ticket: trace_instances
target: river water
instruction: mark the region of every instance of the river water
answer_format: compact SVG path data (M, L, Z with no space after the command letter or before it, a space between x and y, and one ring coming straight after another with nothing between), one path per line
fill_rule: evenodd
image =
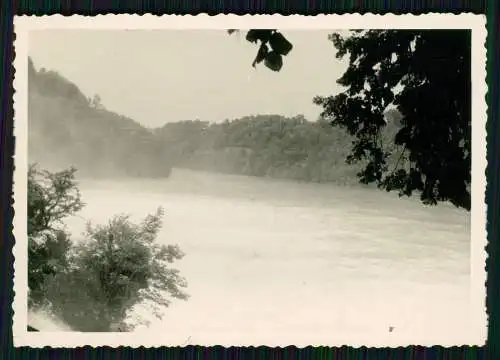
M148 330L160 335L166 344L277 345L340 345L471 344L479 335L470 306L470 214L449 206L425 207L416 199L405 199L378 190L292 182L178 170L167 180L81 181L81 192L86 205L80 217L69 220L69 229L75 236L82 231L84 219L103 223L116 213L127 213L139 220L161 205L167 211L158 241L179 245L187 255L175 265L188 282L189 301L174 300L162 321L153 319Z

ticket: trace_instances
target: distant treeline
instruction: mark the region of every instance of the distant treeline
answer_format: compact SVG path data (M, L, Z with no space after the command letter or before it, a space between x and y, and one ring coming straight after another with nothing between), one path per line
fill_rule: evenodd
M61 166L74 165L84 174L95 176L124 176L165 177L169 175L172 167L177 167L255 176L264 176L316 182L358 183L357 173L362 164L347 164L346 159L352 140L343 130L333 127L325 121L308 122L303 116L289 118L278 115L257 115L214 124L197 120L192 121L168 122L161 128L152 130L145 128L133 120L106 110L101 104L99 97L87 98L74 84L55 72L35 69L30 60L29 83L29 151L30 161L36 161L48 166ZM388 113L387 139L397 131L399 115L393 111Z
M345 164L347 138L343 132L335 131L329 124L308 122L302 117L289 118L267 115L269 116L254 116L216 124L199 121L187 121L167 124L155 132L162 143L173 162L174 166L227 173L282 178L311 181L334 181L346 182L355 179L356 169Z

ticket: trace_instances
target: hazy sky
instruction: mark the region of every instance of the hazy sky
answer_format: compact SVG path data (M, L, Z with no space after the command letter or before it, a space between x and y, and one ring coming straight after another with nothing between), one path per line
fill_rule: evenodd
M250 66L257 52L257 46L246 41L243 33L229 36L226 31L216 30L47 30L30 32L29 53L37 68L43 67L57 71L76 84L88 96L99 94L106 108L129 117L149 127L162 126L165 122L195 119L217 121L255 114L282 114L288 116L303 114L310 120L316 120L321 109L311 102L315 95L328 95L336 93L341 89L335 82L345 70L346 62L335 59L335 49L326 37L333 31L284 31L285 36L293 43L294 49L286 58L282 70L277 73L271 71L262 64L255 69Z

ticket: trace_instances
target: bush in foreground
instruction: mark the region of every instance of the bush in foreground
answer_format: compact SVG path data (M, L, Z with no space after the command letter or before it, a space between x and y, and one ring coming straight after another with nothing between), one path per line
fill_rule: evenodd
M154 214L148 216L139 224L135 224L125 215L116 216L104 226L88 224L84 239L77 243L72 242L62 223L63 218L74 214L83 207L74 176L75 170L53 173L39 171L31 166L28 187L29 266L30 308L46 307L75 330L80 331L125 331L133 329L134 323L143 322L139 317L130 321L131 310L138 305L146 305L151 312L158 317L162 317L162 310L170 304L170 298L188 299L183 290L187 285L176 269L170 268L170 264L184 255L176 245L159 245L156 241L162 223L163 209L159 208ZM55 214L53 209L59 209L56 216L46 214Z

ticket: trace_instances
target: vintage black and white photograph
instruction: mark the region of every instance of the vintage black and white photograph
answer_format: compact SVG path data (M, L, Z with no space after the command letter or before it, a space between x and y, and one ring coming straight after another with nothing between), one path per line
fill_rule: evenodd
M14 338L17 346L135 345L315 346L482 345L486 338L485 287L486 208L484 203L486 155L485 19L477 15L358 16L285 17L281 16L113 17L20 17L15 20L16 43L14 208L15 266Z

